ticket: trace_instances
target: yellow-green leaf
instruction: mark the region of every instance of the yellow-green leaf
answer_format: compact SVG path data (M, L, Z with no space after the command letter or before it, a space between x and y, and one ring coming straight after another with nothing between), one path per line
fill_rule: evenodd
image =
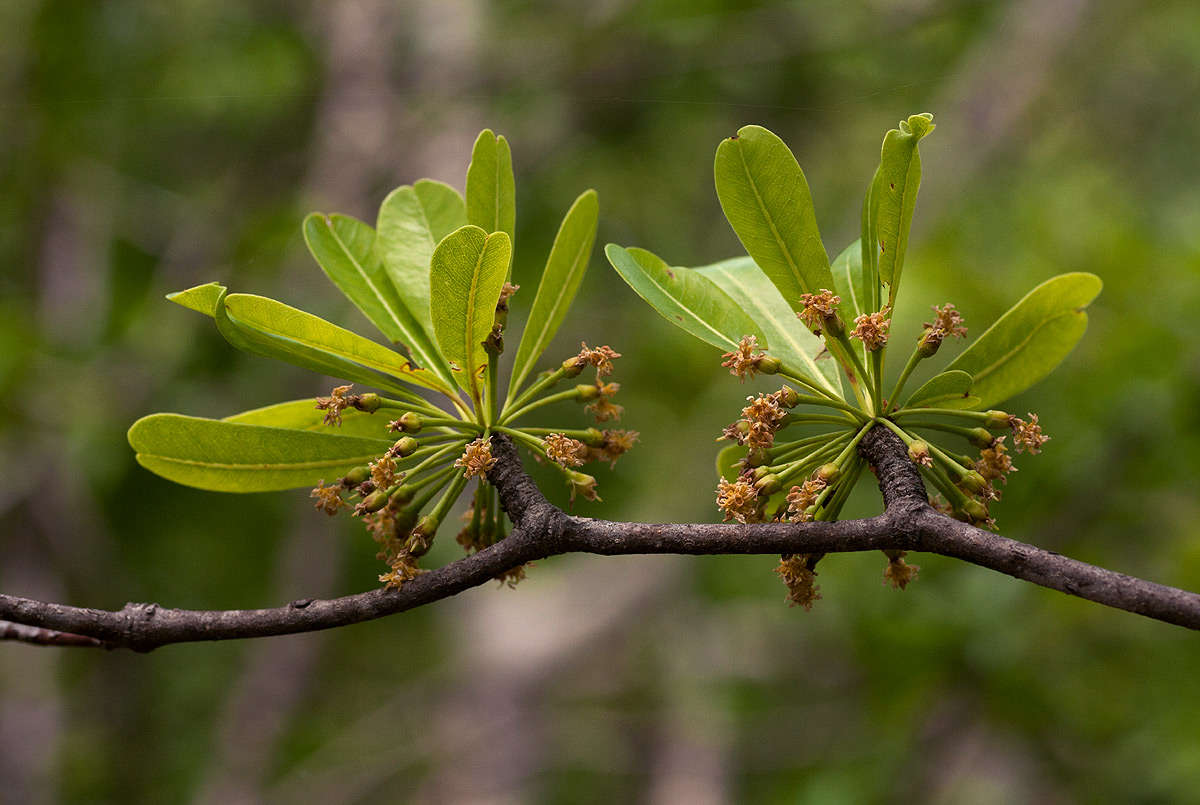
M376 232L367 224L349 216L312 213L305 219L303 230L306 242L314 258L329 278L390 341L406 345L414 361L442 379L443 391L452 392L453 386L448 367L433 345L430 336L400 298L375 248Z
M402 300L427 333L433 333L430 315L429 267L433 251L442 238L467 223L466 207L463 199L455 189L441 182L423 179L410 186L399 187L386 197L378 213L375 249Z
M471 161L466 178L466 201L467 223L478 227L489 233L499 231L507 234L511 243L515 242L515 187L510 146L503 136L496 136L490 129L485 129L478 136L473 148Z
M202 313L211 317L215 315L217 305L226 288L215 281L185 290L167 294L166 298L170 301L192 310Z
M914 392L905 403L904 407L919 408L971 409L979 404L979 398L971 395L972 377L964 371L950 370L941 373L933 377Z
M596 191L587 190L577 198L565 216L550 252L514 362L509 394L514 394L519 389L539 358L550 343L566 315L586 271L594 243L599 213Z
M388 417L384 412L369 413L350 408L341 412L342 421L340 425L329 425L324 423L325 412L316 408L315 399L310 397L302 399L284 402L246 411L226 417L222 421L240 424L257 425L377 439L394 439L387 430Z
M744 126L735 137L724 140L717 149L714 172L717 194L726 217L748 253L779 290L785 301L797 312L802 309L801 294L818 292L823 288L832 289L834 285L826 252L821 240L807 181L793 154L778 136L760 126Z
M376 458L389 448L392 441L220 421L173 414L156 414L139 419L129 430L128 439L140 464L156 474L174 482L202 489L226 492L259 492L313 486L319 481L334 482L351 469Z
M990 408L1023 391L1050 373L1070 352L1086 330L1088 318L1086 308L1102 289L1102 281L1094 274L1079 272L1059 275L1037 286L1007 312L950 364L948 368L965 371L973 377L971 393L980 399L977 408Z
M826 351L823 357L824 343L804 325L751 258L741 257L694 269L698 273L709 278L735 302L759 327L765 339L764 346L771 355L782 361L789 371L798 373L842 397L838 366Z
M488 234L478 226L467 225L450 234L439 243L431 258L431 316L435 334L443 355L449 360L456 380L475 399L479 399L479 379L487 364L484 342L492 330L497 305L511 259L511 241L506 233L499 231Z
M754 335L762 342L766 340L760 327L710 278L687 268L671 267L651 252L637 248L626 249L615 244L609 244L604 248L608 260L631 288L667 320L696 337L726 351L734 350L743 336Z
M921 164L918 142L935 128L930 113L921 113L900 122L898 129L889 130L885 136L881 151L881 161L870 191L870 200L873 210L869 218L870 242L878 249L877 256L878 275L881 281L889 285L889 305L894 305L903 266L916 199L921 180Z

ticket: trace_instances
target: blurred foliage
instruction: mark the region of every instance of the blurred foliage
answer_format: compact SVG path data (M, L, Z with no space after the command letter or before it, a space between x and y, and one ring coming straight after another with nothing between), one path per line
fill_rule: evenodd
M319 528L339 571L327 595L374 586L373 549L354 526L319 521L302 494L225 496L177 487L138 469L124 439L129 422L152 410L182 410L210 417L324 390L305 373L232 351L204 322L161 300L167 290L227 279L356 328L362 324L306 256L299 225L308 209L372 210L389 188L428 174L460 186L471 137L486 125L509 136L518 177L517 283L535 278L559 220L581 186L600 192L600 241L650 244L675 264L700 265L739 253L712 191L712 153L718 141L749 121L779 132L804 164L830 253L856 237L859 201L878 159L879 133L913 110L936 113L940 131L924 151L925 176L895 335L914 339L929 304L954 301L971 327L993 320L1028 288L1057 272L1094 271L1106 282L1087 335L1064 367L1011 405L1040 412L1053 441L1014 476L996 512L1009 536L1161 582L1200 590L1200 440L1193 422L1200 394L1200 166L1200 7L1190 0L1002 3L977 0L873 0L864 4L759 2L435 3L40 2L0 4L0 266L0 455L7 469L0 497L0 589L113 609L132 599L203 608L266 606L298 594L285 558L298 533ZM228 757L262 756L262 799L340 801L435 799L444 775L491 780L538 802L604 802L668 796L670 780L692 780L708 796L747 802L1194 801L1199 784L1200 645L1191 634L936 557L916 556L922 577L903 594L882 587L879 555L830 557L819 567L823 598L811 614L786 608L771 557L652 560L562 559L540 563L516 592L487 588L435 607L301 641L320 649L312 665L281 664L280 676L304 675L293 705L247 700L281 722L259 745L225 731L231 694L255 657L298 642L172 646L147 656L0 648L0 777L21 801L164 802L199 797ZM749 389L722 372L716 352L671 328L623 285L597 251L572 315L550 354L599 334L622 353L623 402L643 440L615 474L599 473L604 501L575 510L614 519L713 520L714 438ZM608 595L565 594L553 610L503 621L514 601L552 595L563 578L618 586L642 567L662 576L625 618L501 702L473 688L514 676L526 647L587 620ZM451 731L456 696L492 705L471 712L493 732ZM524 769L488 779L488 758L525 746ZM864 481L846 516L875 513L879 499ZM452 560L458 547L439 544L432 561Z

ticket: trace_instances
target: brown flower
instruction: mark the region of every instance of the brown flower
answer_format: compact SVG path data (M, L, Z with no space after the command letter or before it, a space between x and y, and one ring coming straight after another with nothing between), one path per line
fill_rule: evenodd
M939 339L949 336L960 338L967 336L967 329L964 325L964 320L953 304L948 303L942 307L932 306L935 313L935 321L922 324L925 330L940 333Z
M725 514L724 520L727 522L732 519L742 523L752 522L758 520L758 502L757 491L754 486L741 478L733 482L721 478L717 490L717 505Z
M600 500L596 491L597 481L593 476L583 473L573 471L569 471L567 481L570 487L571 494L570 499L573 502L577 493L582 495L587 501L595 501Z
M520 289L520 286L506 281L502 287L497 307L506 309L508 300Z
M322 511L331 516L336 515L341 508L347 505L340 495L341 485L326 487L323 480L311 492L310 497L316 499L315 507L318 511Z
M722 354L722 367L729 368L731 374L744 380L748 377L753 378L759 370L760 365L767 356L764 351L754 352L760 349L756 338L753 334L742 337L734 351Z
M827 321L836 315L836 309L841 300L840 298L827 289L821 289L820 293L816 294L805 293L801 295L801 302L804 309L796 315L812 330L818 332L825 327Z
M859 315L855 320L855 328L851 331L850 336L861 340L868 351L874 351L887 344L890 322L889 315L891 310L889 306L885 306L881 311L875 313Z
M386 455L369 464L371 479L376 489L386 490L395 484L403 477L403 473L397 475L396 460Z
M416 558L403 552L394 557L390 563L391 571L378 577L388 589L398 589L404 583L413 579L423 571L418 567Z
M816 503L820 494L828 485L827 481L819 476L816 476L807 480L801 485L791 487L786 498L788 505L787 510L793 522L803 522L811 519L811 515L807 510Z
M1017 471L1003 442L1006 437L997 437L991 447L982 449L980 453L980 457L971 467L989 482L999 480L1006 483L1008 473Z
M610 467L614 466L618 458L633 447L640 434L636 431L622 430L603 430L603 440L599 447L588 447L589 460L606 460L610 462Z
M615 382L602 383L597 379L596 384L597 394L594 401L585 406L585 410L593 414L598 423L619 419L623 412L623 407L612 403L610 398L620 390L620 384Z
M462 455L454 462L454 466L464 470L463 477L468 478L474 477L485 478L487 473L496 464L496 459L491 452L490 437L480 437L467 444Z
M1034 413L1028 413L1030 421L1026 422L1014 416L1010 418L1010 425L1013 431L1015 444L1018 453L1027 451L1032 454L1040 454L1041 448L1050 437L1043 435L1041 427L1038 422L1038 415Z
M341 412L347 408L355 406L361 399L361 395L349 395L352 385L344 385L333 388L330 397L317 397L316 402L316 409L327 411L322 422L327 425L340 426L342 421Z
M883 576L885 585L890 583L893 588L902 590L917 577L920 567L907 564L904 558L907 553L899 550L895 556L889 555L889 562L884 571Z
M596 368L598 378L610 375L613 370L613 360L620 358L621 354L616 352L606 345L592 349L587 346L586 342L581 342L582 349L576 358L577 364L590 364Z
M792 606L800 606L807 611L811 611L814 603L822 597L819 592L819 588L815 583L816 574L813 568L814 562L809 554L784 554L775 572L780 575L788 589L788 600Z
M589 456L588 447L582 442L559 433L553 433L546 436L543 441L547 457L565 467L575 467L583 465Z

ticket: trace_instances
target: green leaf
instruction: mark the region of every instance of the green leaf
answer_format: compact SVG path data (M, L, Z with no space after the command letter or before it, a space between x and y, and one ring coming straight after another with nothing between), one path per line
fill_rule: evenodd
M839 311L844 322L851 328L856 317L865 313L874 312L871 302L869 283L867 275L863 270L861 241L856 241L840 253L831 266L836 292L841 298Z
M387 427L388 417L381 412L369 413L350 408L341 412L342 422L340 426L327 425L322 421L326 412L316 409L314 398L306 398L269 405L226 417L222 421L234 423L328 433L346 436L391 440Z
M484 344L494 325L496 308L511 259L511 242L507 233L498 231L488 234L477 226L467 225L450 234L439 243L431 259L431 315L435 334L443 354L450 362L456 380L475 400L479 400L479 378L488 364Z
M467 223L481 228L488 233L500 231L507 233L510 243L515 242L515 187L511 155L509 144L503 136L496 136L490 129L485 129L479 135L474 145L466 179L466 199Z
M221 296L225 293L226 288L215 281L185 290L168 294L166 298L170 301L195 311L202 313L211 317L215 315L216 308Z
M732 482L739 476L739 468L736 464L747 455L747 447L734 444L722 448L718 453L716 460L716 468L718 477Z
M586 271L594 243L598 219L598 200L595 190L588 190L577 198L567 213L559 229L547 261L514 362L509 394L516 393L553 338L566 315Z
M763 331L725 292L706 276L686 268L671 267L651 252L637 248L626 249L610 242L604 249L609 261L630 287L666 319L696 337L726 351L735 350L742 336L751 335L765 341Z
M386 197L379 210L375 248L395 288L408 309L429 335L433 332L430 314L429 271L430 260L437 243L451 232L467 224L466 206L462 198L451 186L424 178L411 186L399 187Z
M723 141L717 149L714 172L717 193L726 217L748 253L780 291L785 301L796 311L802 309L801 294L834 286L826 252L822 244L806 179L793 154L778 136L760 126L746 126L739 130L737 136Z
M156 414L139 419L129 430L128 439L140 464L152 472L177 483L207 490L229 492L260 492L312 486L321 480L332 482L352 469L378 457L390 447L391 441L236 423L171 414Z
M971 395L972 377L967 372L956 370L949 370L936 375L915 391L903 405L909 408L928 408L969 409L978 404L979 398Z
M1088 318L1085 309L1102 290L1102 281L1094 274L1078 272L1059 275L1034 288L951 363L948 368L965 371L973 376L972 394L980 398L977 408L990 408L1030 387L1051 372L1070 352L1086 330Z
M840 375L836 362L828 357L817 359L824 348L823 342L803 325L776 289L750 257L739 257L694 269L698 273L710 279L723 291L757 324L765 338L765 346L771 355L781 360L790 371L798 372L818 384L841 396Z
M413 367L404 356L350 331L332 324L318 317L265 297L243 294L226 294L217 308L215 318L219 331L234 346L245 351L269 357L336 377L402 393L411 393L401 383L406 382L434 390L441 390L441 381L428 370Z
M898 129L889 130L883 141L880 164L870 193L873 210L870 220L871 242L878 246L878 273L881 281L889 285L889 305L894 306L908 241L910 228L921 178L921 163L918 145L920 140L935 129L930 113L921 113L900 122Z
M428 334L402 301L393 285L375 248L376 232L367 224L349 216L312 213L304 220L303 233L310 252L329 278L390 341L404 344L418 364L427 368L444 380L443 391L453 391L453 385L448 368L434 347Z

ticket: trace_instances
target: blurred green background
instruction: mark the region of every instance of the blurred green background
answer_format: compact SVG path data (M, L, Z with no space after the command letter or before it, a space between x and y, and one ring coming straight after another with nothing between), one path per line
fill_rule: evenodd
M131 600L201 608L253 607L370 589L380 568L358 524L313 513L305 492L230 497L173 486L138 468L124 438L132 420L160 409L215 416L327 390L327 380L231 349L207 320L162 301L164 293L215 279L358 327L365 325L306 255L299 221L312 208L370 219L389 188L428 175L461 187L472 139L486 125L512 140L518 179L517 324L564 210L589 185L601 198L600 241L651 247L675 264L699 265L739 253L712 191L712 155L719 140L751 121L780 133L805 167L831 255L856 236L859 206L885 130L912 112L935 113L895 334L914 338L932 303L955 302L976 334L1033 285L1060 271L1094 271L1106 281L1085 340L1059 371L1006 408L1038 411L1053 440L1041 456L1023 458L996 512L1003 534L1162 583L1200 590L1197 408L1200 403L1200 6L1192 0L876 0L866 3L599 0L588 4L472 0L134 3L28 2L0 3L0 461L0 590L109 609ZM253 642L170 646L146 656L0 644L0 798L17 802L765 802L1200 802L1200 641L1192 634L937 557L917 556L921 578L903 594L881 586L882 555L830 556L819 568L824 598L811 613L787 608L772 558L566 557L539 563L516 591L487 586L419 611L335 632ZM550 355L564 358L582 340L616 347L625 426L642 432L641 446L599 477L604 501L574 511L616 519L714 520L714 437L752 389L722 372L716 352L669 326L625 287L597 250L580 296ZM847 515L876 513L879 497L864 481ZM432 559L450 562L458 549L444 536Z

